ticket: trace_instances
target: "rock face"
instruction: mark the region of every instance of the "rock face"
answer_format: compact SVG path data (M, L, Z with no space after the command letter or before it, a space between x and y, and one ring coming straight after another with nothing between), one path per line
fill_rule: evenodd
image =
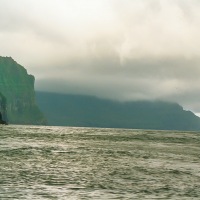
M7 122L3 120L1 112L0 113L0 124L7 124Z
M35 81L34 76L28 75L26 69L13 60L11 57L0 57L0 111L2 114L2 118L8 121L8 123L19 124L45 124L46 121L43 115L37 106L35 102L34 81Z
M6 99L0 92L0 124L6 124L6 121L5 120L7 119L6 114Z

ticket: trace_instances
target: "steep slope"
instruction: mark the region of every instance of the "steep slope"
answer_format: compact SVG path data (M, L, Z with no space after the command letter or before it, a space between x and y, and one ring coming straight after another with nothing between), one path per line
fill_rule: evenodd
M28 75L26 69L13 60L11 57L0 57L0 90L1 94L5 97L6 101L6 108L7 118L9 123L20 124L45 124L45 119L43 115L37 106L35 102L34 81L34 76Z
M40 108L46 116L50 125L77 126L94 127L128 128L143 129L153 129L176 130L200 130L200 118L194 115L192 112L183 110L181 106L175 103L159 102L160 101L152 102L143 101L133 102L118 102L107 100L100 99L95 97L88 96L74 95L66 95L51 93L40 92L36 92L36 99Z

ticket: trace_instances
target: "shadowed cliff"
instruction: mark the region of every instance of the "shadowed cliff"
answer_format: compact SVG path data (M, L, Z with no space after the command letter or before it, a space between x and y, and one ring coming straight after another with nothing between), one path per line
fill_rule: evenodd
M6 102L6 113L1 113L7 117L8 123L17 124L45 124L46 121L41 112L37 106L35 102L34 81L34 76L28 75L26 69L20 65L10 57L0 57L0 91Z
M7 122L6 104L6 99L0 92L0 124L7 124L6 120Z

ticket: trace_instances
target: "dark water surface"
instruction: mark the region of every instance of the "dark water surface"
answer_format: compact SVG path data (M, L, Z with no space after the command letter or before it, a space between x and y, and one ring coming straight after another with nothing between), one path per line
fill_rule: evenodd
M17 199L21 200L26 199L34 200L49 199L73 200L80 199L93 199L91 200L103 199L178 199L182 200L187 199L200 199L200 133L194 132L157 131L112 129L84 128L52 127L26 126L0 126L0 199Z

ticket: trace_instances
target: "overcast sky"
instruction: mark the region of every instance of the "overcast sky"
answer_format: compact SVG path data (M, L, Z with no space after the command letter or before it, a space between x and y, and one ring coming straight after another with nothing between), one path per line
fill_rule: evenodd
M41 90L58 92L95 95L100 97L121 100L152 100L157 99L174 101L195 112L200 113L200 0L195 0L0 0L0 56L10 56L27 69L29 73L34 75L36 79L36 89Z

